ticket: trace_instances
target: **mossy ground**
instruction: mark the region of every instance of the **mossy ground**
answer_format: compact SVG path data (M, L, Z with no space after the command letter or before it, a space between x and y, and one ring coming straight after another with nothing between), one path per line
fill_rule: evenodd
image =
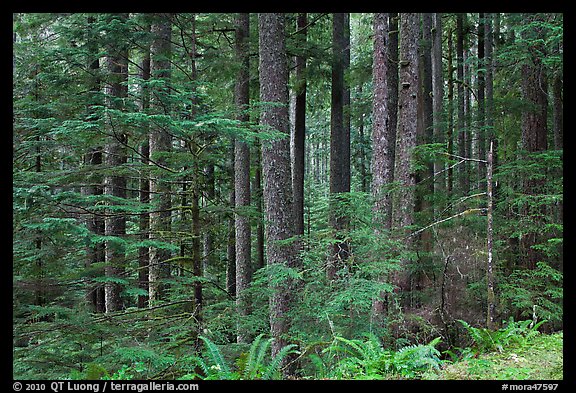
M449 364L438 371L426 373L423 379L449 380L563 380L563 332L550 335L539 335L522 344L504 348L503 351L477 355L477 357Z

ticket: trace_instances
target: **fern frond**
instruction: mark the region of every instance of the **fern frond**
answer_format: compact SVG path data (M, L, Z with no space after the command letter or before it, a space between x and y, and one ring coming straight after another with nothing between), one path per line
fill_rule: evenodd
M283 347L276 355L271 362L266 368L262 376L262 380L266 380L270 379L279 371L279 367L283 359L287 356L292 353L296 353L298 352L294 349L298 346L295 344L290 344Z
M212 359L215 364L218 376L222 378L222 379L226 379L230 377L231 373L229 368L223 356L218 348L215 343L203 336L199 337L204 341Z

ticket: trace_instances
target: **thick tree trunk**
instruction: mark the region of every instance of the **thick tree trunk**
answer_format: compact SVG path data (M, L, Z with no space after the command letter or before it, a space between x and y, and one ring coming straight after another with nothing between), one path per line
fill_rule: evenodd
M285 29L285 14L273 13L262 13L258 15L259 21L259 39L260 57L259 62L260 100L263 104L260 121L263 126L285 135L286 137L262 144L262 160L264 187L263 194L265 207L267 252L268 265L280 275L285 268L295 268L298 264L295 242L286 241L294 236L294 213L292 197L289 133L288 98L288 78ZM294 297L293 290L295 286L293 279L286 277L281 280L274 276L270 301L270 322L272 339L272 357L276 356L282 348L289 343L290 313ZM281 365L285 377L294 372L287 366L292 359L286 356Z
M546 67L542 60L542 53L546 51L541 44L541 31L523 31L523 38L534 42L528 47L529 57L522 66L522 77L521 85L522 97L525 102L525 106L522 113L522 133L521 137L523 149L529 153L541 152L548 149L547 136L548 87ZM542 252L531 248L539 241L537 233L532 232L525 234L521 242L521 248L523 252L523 266L533 270L536 266L536 262L540 261L544 256ZM545 179L524 179L524 193L528 195L536 195L542 192L541 188ZM544 208L532 208L527 206L524 213L530 215L533 221L540 221L544 212ZM524 17L526 23L539 22L538 17L528 14Z
M234 166L235 176L235 214L236 262L236 297L237 309L240 320L238 326L237 343L249 342L250 338L246 329L242 327L242 320L251 313L251 301L247 295L246 291L249 287L252 279L251 250L251 230L250 217L246 214L251 202L250 189L250 149L247 143L236 139L235 146L235 162ZM236 23L236 57L241 61L241 67L236 77L235 96L235 105L238 112L237 120L244 122L249 122L248 108L249 104L249 52L248 48L249 34L249 13L242 13L237 16Z
M376 13L374 17L373 27L374 31L373 72L373 109L372 116L373 120L372 131L372 171L373 175L372 184L372 192L374 199L374 205L373 209L377 228L389 229L391 222L391 211L392 207L389 193L384 189L393 181L394 167L394 151L396 130L389 127L390 122L389 93L388 84L390 79L387 73L389 69L388 64L389 60L387 51L390 44L388 40L388 29L389 17L387 13Z
M374 38L373 53L373 102L372 117L373 121L372 130L372 171L373 175L372 184L372 195L374 200L373 211L376 236L380 236L391 228L391 220L392 206L389 192L385 189L393 182L394 166L394 158L396 130L390 127L391 119L390 96L390 90L388 84L392 78L388 74L392 68L397 74L397 68L389 67L389 62L392 61L389 57L391 43L389 37L389 13L375 13L373 23ZM372 319L379 323L385 311L385 293L380 293L378 298L374 299L372 305ZM378 279L382 282L388 278L383 276Z
M402 13L400 20L400 72L399 76L400 84L398 107L398 115L397 136L394 178L402 188L393 196L392 227L397 231L407 250L411 249L412 241L410 237L406 237L407 228L414 224L415 184L415 174L412 164L413 150L416 145L417 121L417 105L419 84L418 65L418 59L419 15L415 13ZM409 260L404 257L401 262L400 270L395 272L392 282L402 292L410 291Z
M151 174L150 185L150 200L153 210L150 214L150 240L164 241L163 235L170 230L170 210L171 204L170 185L162 180L166 159L161 155L171 149L171 137L165 128L158 127L150 131L149 144L151 163L155 167ZM151 95L151 106L154 113L163 114L167 113L169 107L168 96L168 86L170 79L170 63L172 27L169 17L161 14L157 18L151 29L154 39L151 45L151 76L155 79L164 82ZM164 262L170 258L170 251L156 247L150 247L149 282L149 301L151 305L161 299L163 289L160 283Z

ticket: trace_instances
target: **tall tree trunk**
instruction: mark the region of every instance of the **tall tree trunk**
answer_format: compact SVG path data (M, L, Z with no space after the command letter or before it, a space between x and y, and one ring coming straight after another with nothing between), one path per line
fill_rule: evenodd
M492 141L494 144L494 150L493 155L496 151L497 147L495 136L494 123L494 59L493 55L494 49L494 39L493 24L494 14L490 13L486 13L485 16L484 31L485 63L485 114L486 136L488 141ZM493 160L495 164L496 161L494 155Z
M522 78L521 85L522 97L525 102L522 114L522 133L521 138L523 148L528 154L548 150L547 135L548 87L546 67L542 60L542 53L546 53L542 43L542 31L537 27L532 27L530 31L526 30L522 34L524 39L530 42L527 49L529 56L522 65ZM524 252L524 267L534 269L538 261L542 260L543 256L542 252L531 247L538 243L538 234L534 232L526 233L522 241L521 247ZM528 195L535 195L539 194L544 183L543 179L529 179L524 180L524 193ZM538 207L534 208L527 206L525 214L531 215L531 219L536 222L542 219L543 209ZM541 21L539 15L525 14L524 21L526 25L531 24L535 25Z
M306 58L304 55L296 56L296 93L294 135L294 153L293 184L294 204L296 224L296 235L304 236L304 184L305 162L305 139L306 117ZM299 41L299 46L305 46L307 38L307 13L299 13L297 19L297 25Z
M447 84L448 88L447 99L448 99L447 106L447 153L451 156L454 152L454 71L456 70L453 66L453 55L454 51L453 38L453 31L451 30L448 34L448 51L447 55L448 71L448 79ZM453 192L454 178L452 165L449 165L447 171L447 195L449 199Z
M252 185L253 193L253 198L258 217L256 228L256 253L255 270L262 268L266 265L265 260L264 244L265 240L264 225L263 198L262 179L261 148L258 142L257 142L253 150L255 172Z
M442 58L443 53L442 46L442 13L433 13L433 19L432 42L432 72L433 92L432 96L433 100L433 143L445 143L445 138L444 131L445 127L444 123L445 119L443 113L443 108L444 88ZM440 195L445 187L445 176L441 175L439 179L434 180L435 195ZM434 163L434 173L439 173L443 170L444 166L438 159Z
M147 307L148 301L148 273L150 260L148 247L140 247L138 254L138 284L139 288L146 291L147 295L138 295L138 307L141 308ZM149 204L150 200L149 185L150 187L148 172L143 170L140 175L139 188L139 201L144 204ZM150 47L145 50L141 64L140 77L145 84L150 78ZM140 241L146 241L149 239L150 219L149 214L141 214L139 222ZM140 92L140 111L146 113L149 109L149 102L150 100L148 88L143 86ZM141 145L139 149L142 165L148 165L149 155L149 143L147 139ZM147 25L147 31L150 31L150 25Z
M327 276L328 280L334 280L338 271L348 256L348 246L342 234L345 227L345 216L342 211L344 207L343 199L340 194L348 191L346 187L347 183L345 176L350 170L346 171L346 145L349 145L344 124L344 97L345 83L344 79L345 65L345 13L333 13L332 45L332 74L331 97L330 144L330 203L329 224L333 231L333 235L336 240L330 247L327 265Z
M421 39L419 49L419 77L421 82L418 90L420 98L418 108L420 122L417 139L417 145L433 143L433 113L432 90L432 13L422 13ZM415 211L420 217L419 224L425 225L434 218L434 207L428 198L433 197L434 193L434 161L428 161L424 163L425 169L418 171L416 181L418 185L422 181L425 181L417 188L415 204ZM422 265L428 265L432 249L432 239L430 231L422 231L418 236L418 263ZM422 274L416 274L417 288L425 288L428 284L424 282L426 275Z
M235 143L235 162L234 166L235 176L235 213L236 263L236 297L237 309L240 320L238 324L237 343L245 343L250 341L249 333L242 326L242 322L251 312L251 301L246 292L250 285L252 278L251 253L251 230L250 217L246 214L251 202L250 193L250 149L247 143L237 139ZM235 105L238 112L237 119L243 122L249 122L248 108L249 104L249 52L248 48L249 34L249 13L242 13L237 15L236 24L236 57L241 61L241 67L236 77L235 96Z
M399 76L400 86L398 105L398 116L396 152L394 175L394 179L401 186L401 190L395 193L393 197L392 226L396 230L403 241L407 250L411 250L412 242L411 237L406 237L406 229L414 224L415 184L415 174L412 166L413 150L416 145L417 121L417 108L419 84L418 63L419 14L414 13L402 13L400 20L400 72ZM402 257L400 270L395 272L392 282L401 292L410 291L410 278L407 257Z
M465 99L464 78L464 22L465 15L461 13L457 13L457 26L456 30L457 40L456 46L457 76L457 114L457 129L459 153L460 157L466 157L466 151L467 131L465 125L465 107L464 103ZM466 196L469 192L469 167L468 160L460 165L459 178L460 193Z
M235 224L235 215L233 212L228 220L227 237L227 250L226 283L227 292L232 296L235 297L237 292L236 289L236 261ZM230 184L229 205L232 211L235 209L235 143L236 145L235 138L231 138L231 147L228 156L228 170L230 178Z
M192 168L193 172L191 199L192 231L192 263L193 275L196 279L194 286L194 309L193 313L197 327L193 334L195 334L195 349L199 350L202 342L199 338L199 332L202 331L203 317L202 313L203 303L203 288L202 283L204 256L201 249L200 199L202 194L201 185L200 156L200 152L199 141L194 137L190 142L189 148L193 156ZM191 20L191 77L193 81L197 81L196 52L196 14L193 13ZM195 118L198 104L196 96L193 95L191 116ZM207 185L208 193L213 193L213 179L208 178L213 174L208 174ZM207 167L208 172L212 170L210 163Z
M344 27L343 50L343 71L344 75L343 82L343 124L342 153L342 184L343 192L350 192L351 188L351 149L350 145L351 125L351 94L349 73L350 69L350 54L351 50L350 29L350 13L344 13ZM344 216L344 225L349 226L349 219Z
M89 86L89 93L87 109L87 118L91 121L96 121L97 119L94 109L95 105L101 104L101 100L97 98L98 94L101 90L101 82L98 73L100 69L100 61L98 55L98 49L95 45L91 45L89 49L91 60L88 68L92 71ZM104 301L104 286L101 284L94 284L89 286L87 290L86 299L92 311L100 313L105 312ZM86 253L86 261L85 265L87 268L97 263L101 263L105 261L105 247L104 243L100 242L96 244L87 246ZM81 193L86 196L103 194L102 177L92 173L87 178L89 184L81 188ZM89 232L99 236L104 236L104 221L101 216L94 214L88 216L86 220L86 226ZM84 163L95 169L102 164L102 146L91 148L84 156ZM95 22L95 18L91 15L88 19L88 23L91 27ZM38 155L36 169L40 170L40 158Z
M106 313L117 311L123 308L123 302L120 296L123 287L114 280L123 277L125 269L125 249L122 238L126 235L126 217L111 210L105 219L105 236L115 238L106 241L106 250L105 254L106 262L105 273L108 280L105 285L105 309ZM118 43L110 45L108 54L106 58L106 67L110 78L105 88L106 106L112 109L123 110L123 99L128 96L127 82L128 78L128 51L124 43ZM117 168L127 163L127 154L126 150L127 136L121 126L111 119L108 125L111 136L106 144L104 160L107 167L112 168ZM104 193L118 198L126 198L126 177L115 175L107 175L104 180ZM124 23L128 22L128 14L118 14L110 17Z
M485 28L484 13L479 13L478 36L478 67L477 76L478 90L477 94L478 104L477 122L478 136L478 159L482 160L486 160L486 132L485 89L485 77L486 73L485 54ZM486 166L483 162L478 162L478 187L480 191L486 191Z
M262 145L262 160L264 184L263 195L265 204L267 253L268 264L273 270L297 267L298 263L295 243L286 240L294 237L294 212L292 198L289 132L288 99L288 78L285 29L285 14L277 13L262 13L258 15L259 21L259 60L260 100L263 104L260 121L263 126L287 136ZM279 283L277 278L271 283L270 310L270 319L271 333L273 340L271 348L273 357L277 355L283 347L289 343L290 311L293 305L295 283L292 278L287 277ZM284 358L281 364L284 376L290 376L294 371L288 365L293 362L290 356Z
M496 303L495 292L493 257L493 169L494 145L493 141L490 141L487 162L487 198L488 202L487 211L487 253L488 255L487 266L487 329L494 329Z
M171 218L170 209L171 205L170 184L162 179L165 170L166 160L163 156L171 147L171 137L167 130L159 126L150 131L149 142L149 149L151 164L156 166L151 173L150 186L150 200L153 210L150 214L150 240L163 241L163 235L169 231ZM162 82L153 92L150 103L152 111L157 114L167 114L169 110L169 102L170 63L172 27L169 14L158 14L151 30L154 38L151 45L151 77ZM161 283L161 275L162 267L170 257L170 252L165 249L150 246L149 281L149 301L151 305L161 299L163 290Z
M373 120L372 131L372 170L373 174L372 185L372 193L374 200L373 212L376 236L382 236L391 226L391 218L392 206L389 192L385 189L393 182L394 166L394 155L396 130L390 127L391 113L388 82L392 79L389 75L390 68L389 48L391 44L389 38L389 13L375 13L373 21L374 40L373 49L373 103L372 116ZM372 320L380 321L385 311L385 293L380 293L379 297L373 300L372 309ZM382 276L378 280L382 282L387 278Z
M374 199L374 205L373 209L377 228L389 229L391 222L391 211L392 207L389 193L384 189L393 182L394 166L394 155L396 130L389 127L390 120L389 95L388 85L389 81L388 72L388 53L389 17L388 13L375 13L373 24L374 33L373 68L373 110L372 115L373 119L372 132L372 170L373 174L372 187L372 192Z
M367 159L366 144L367 146L365 131L365 114L363 110L359 115L358 124L358 142L359 146L358 150L359 160L360 189L361 192L365 193L369 191L368 184L368 176ZM359 94L362 95L362 84L359 87Z
M554 76L553 83L553 119L554 141L554 149L559 150L563 149L563 82L562 71L558 70Z

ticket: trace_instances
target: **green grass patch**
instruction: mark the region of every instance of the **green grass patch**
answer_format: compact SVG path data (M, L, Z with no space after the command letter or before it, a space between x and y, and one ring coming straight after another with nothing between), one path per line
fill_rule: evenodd
M499 351L481 354L475 357L444 365L440 370L427 372L423 379L451 380L563 380L563 332L550 335L537 335L524 343L508 346Z

